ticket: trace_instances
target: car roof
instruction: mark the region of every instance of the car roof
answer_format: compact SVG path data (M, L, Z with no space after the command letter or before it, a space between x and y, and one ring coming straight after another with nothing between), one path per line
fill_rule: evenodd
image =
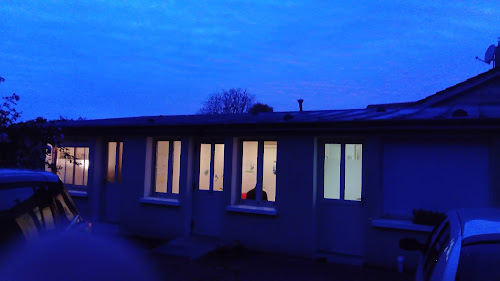
M460 225L461 229L462 237L464 239L474 236L496 234L500 234L500 208L476 208L472 209L460 209L455 211L460 221Z
M59 182L59 177L52 173L45 171L39 170L15 169L0 169L0 185L9 183L22 182Z

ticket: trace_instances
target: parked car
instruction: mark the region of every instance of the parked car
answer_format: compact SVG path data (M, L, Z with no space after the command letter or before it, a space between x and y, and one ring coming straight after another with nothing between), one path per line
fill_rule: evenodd
M401 239L399 244L402 249L413 251L420 251L422 255L416 274L416 281L458 280L500 280L500 209L461 209L448 212L445 219L433 229L425 245L413 238Z
M71 197L57 175L43 171L38 171L11 169L0 169L0 251L3 250L17 242L28 241L35 239L52 232L63 232L72 229L88 229L90 224L83 221Z

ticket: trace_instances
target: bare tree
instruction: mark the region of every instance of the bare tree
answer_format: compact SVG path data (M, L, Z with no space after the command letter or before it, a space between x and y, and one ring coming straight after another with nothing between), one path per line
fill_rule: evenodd
M255 102L255 95L248 93L246 89L237 88L237 89L232 88L228 90L222 90L211 95L209 97L204 103L202 108L199 111L200 114L219 114L242 113L247 113L254 104Z

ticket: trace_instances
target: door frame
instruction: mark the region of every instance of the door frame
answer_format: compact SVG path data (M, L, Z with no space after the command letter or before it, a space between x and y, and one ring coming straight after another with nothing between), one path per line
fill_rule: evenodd
M120 223L121 202L120 191L123 181L122 177L123 161L123 145L124 143L122 138L111 138L103 140L103 162L104 164L102 168L103 172L102 187L102 197L100 209L101 209L101 220L112 223ZM116 143L113 182L108 181L109 155L109 144L114 142ZM109 211L114 208L116 210Z
M366 219L368 215L368 209L364 202L364 197L366 193L364 186L366 169L365 166L366 160L363 158L366 139L357 137L331 137L329 138L318 138L317 163L317 191L316 198L318 203L316 210L316 252L325 252L329 254L336 254L359 257L365 256L365 237L367 232ZM361 201L347 200L344 199L345 193L345 161L345 144L363 144L361 158L362 162L361 183ZM329 143L341 144L340 179L341 182L339 195L339 199L332 199L324 198L324 169L325 147ZM343 236L353 238L349 235L349 231L357 233L359 241L356 241L359 247L346 250L341 246L344 242ZM352 214L353 221L348 223L344 222L350 219L343 216L347 213ZM325 242L325 237L331 237L327 234L333 234L331 238L331 242ZM343 225L334 225L339 223Z
M194 141L195 146L194 151L195 166L193 170L193 188L192 197L193 195L192 214L190 228L190 233L193 235L216 237L220 237L222 233L223 216L225 208L224 201L224 187L227 176L226 178L223 174L223 191L218 191L214 190L213 179L214 181L215 151L215 144L224 144L224 154L222 158L224 161L224 167L226 167L227 163L225 163L226 146L224 138L201 138ZM209 190L200 190L199 184L200 176L201 144L211 144L210 159L210 169ZM217 226L212 229L204 229L197 228L205 216L208 216L211 223L216 222ZM214 212L205 212L199 208L210 208Z

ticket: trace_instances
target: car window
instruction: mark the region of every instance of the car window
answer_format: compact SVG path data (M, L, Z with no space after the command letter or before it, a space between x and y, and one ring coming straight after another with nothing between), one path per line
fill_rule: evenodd
M54 219L54 201L50 192L47 184L43 184L33 186L35 193L35 197L36 205L33 210L36 214L42 230L47 231L54 230L56 227Z
M2 187L0 190L0 244L5 244L11 241L24 236L23 226L27 229L34 228L37 233L36 225L28 214L27 210L32 208L26 207L33 204L32 199L33 201L34 191L32 186L22 186L20 187ZM28 229L27 234L32 233ZM32 222L29 225L30 218ZM27 217L22 216L27 214Z
M31 240L37 238L40 234L57 230L64 230L77 216L78 212L71 198L62 184L63 183L17 183L2 185L0 187L0 244L7 244L15 240Z
M430 244L424 257L424 261L423 272L424 280L429 280L440 257L450 240L450 227L448 222L445 222L442 228L438 228L438 232L432 234L433 237Z
M6 211L25 201L33 196L34 192L32 187L19 187L21 188L16 188L0 189L0 212Z
M500 280L500 240L495 241L482 241L472 244L462 246L457 273L456 280L460 281L477 280L487 281L492 280Z
M62 185L63 184L59 184L60 186L53 188L54 207L55 211L55 215L58 225L62 228L66 228L75 218L78 214L76 207L74 203L69 195Z

